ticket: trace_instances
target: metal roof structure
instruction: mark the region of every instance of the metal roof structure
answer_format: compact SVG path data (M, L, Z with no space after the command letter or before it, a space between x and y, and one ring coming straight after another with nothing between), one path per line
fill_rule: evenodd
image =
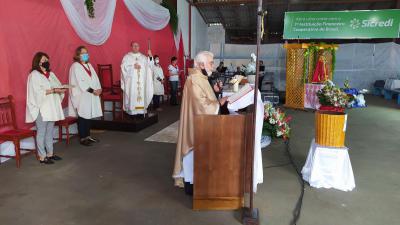
M266 37L262 43L282 42L282 38L284 23L284 13L288 11L330 11L353 10L364 10L391 9L400 8L400 0L311 0L263 0L263 10L267 10L268 13L265 22ZM200 13L207 24L222 24L226 31L226 43L256 43L256 25L257 21L256 16L257 0L191 0L190 2L197 7Z

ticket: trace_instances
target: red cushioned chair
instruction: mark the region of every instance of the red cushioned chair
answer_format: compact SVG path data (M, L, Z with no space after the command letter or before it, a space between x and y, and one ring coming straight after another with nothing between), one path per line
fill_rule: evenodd
M0 142L7 141L12 141L15 146L15 156L5 155L0 155L0 157L11 158L15 158L16 162L17 168L19 168L21 164L21 157L31 153L35 154L36 158L39 159L37 152L36 146L36 131L32 130L24 129L18 129L16 122L15 112L15 108L13 100L13 97L10 95L7 97L0 98ZM35 149L20 149L20 142L21 140L29 137L33 137L35 144ZM21 150L27 151L24 153L22 153Z
M99 78L102 88L103 91L101 95L101 101L103 112L106 112L104 104L107 101L112 102L112 111L114 115L116 111L116 103L120 103L121 111L122 109L122 92L120 87L118 84L114 83L113 76L113 72L112 65L110 64L98 64L98 72ZM108 74L108 78L107 80L107 76ZM109 85L106 84L108 83Z

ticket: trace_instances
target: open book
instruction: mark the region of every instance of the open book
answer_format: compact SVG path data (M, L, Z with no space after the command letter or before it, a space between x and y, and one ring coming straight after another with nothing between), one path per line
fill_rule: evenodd
M74 85L64 84L65 85L62 85L59 87L56 88L65 89L70 89L76 87Z
M248 83L244 85L239 91L232 95L228 97L228 102L231 103L232 103L238 100L250 92L254 90L250 85L250 83L249 85Z

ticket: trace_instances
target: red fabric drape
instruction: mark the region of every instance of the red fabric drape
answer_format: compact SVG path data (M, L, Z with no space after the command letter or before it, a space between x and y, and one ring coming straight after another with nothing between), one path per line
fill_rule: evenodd
M71 64L74 51L80 44L88 47L92 65L97 69L97 64L112 64L114 71L114 80L120 80L120 65L122 58L130 49L130 43L133 39L140 44L142 52L147 53L147 39L151 38L152 53L160 56L160 62L165 72L171 56L178 55L174 43L173 34L169 26L158 32L147 30L140 25L129 12L122 1L117 1L111 36L103 46L92 46L85 43L79 38L71 26L62 8L60 1L50 0L2 0L0 10L0 96L13 95L16 102L17 120L19 127L27 127L31 125L25 123L26 83L34 54L38 51L49 53L52 70L63 84L68 82L68 72ZM178 60L183 62L183 57Z

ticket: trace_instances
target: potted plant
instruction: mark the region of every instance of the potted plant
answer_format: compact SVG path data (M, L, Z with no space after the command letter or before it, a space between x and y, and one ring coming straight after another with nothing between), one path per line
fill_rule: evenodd
M316 113L315 122L315 131L316 143L325 146L338 147L342 147L344 146L347 117L344 111L349 102L352 101L352 97L346 93L341 89L333 84L333 82L329 80L325 82L325 86L320 90L317 93L318 98L321 105L319 109Z

